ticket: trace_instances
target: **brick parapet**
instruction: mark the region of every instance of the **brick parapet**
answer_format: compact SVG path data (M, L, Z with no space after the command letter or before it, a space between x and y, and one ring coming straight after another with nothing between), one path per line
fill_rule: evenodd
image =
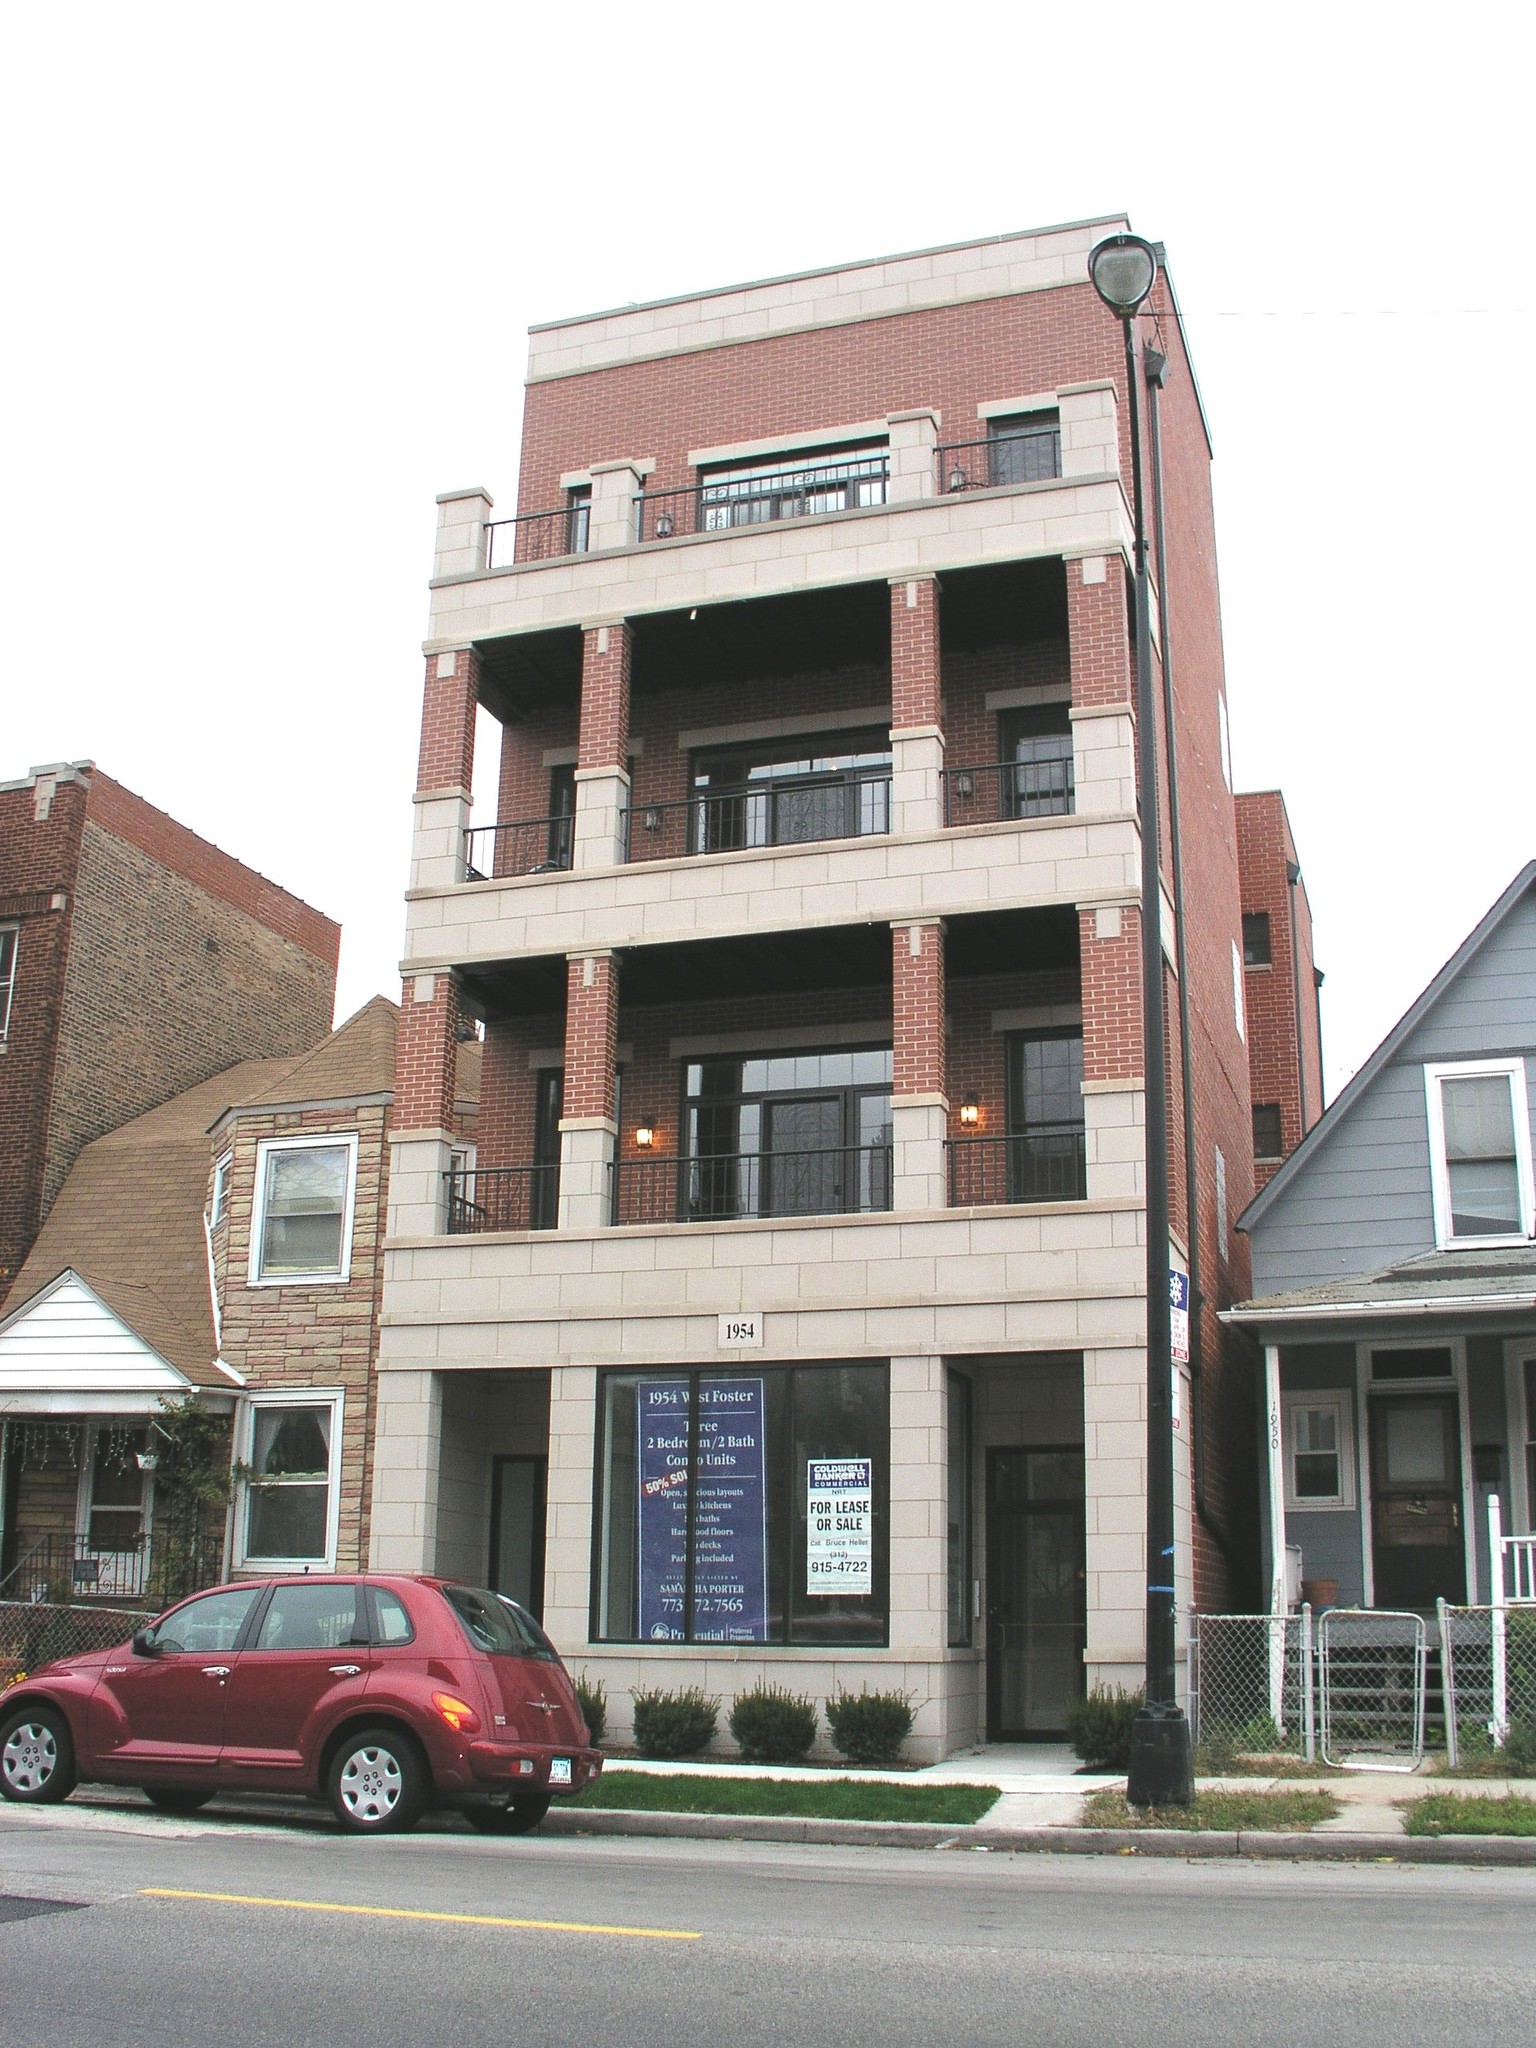
M475 726L479 692L478 661L472 648L428 655L422 708L417 777L417 790L471 790L473 783Z
M457 1091L457 1043L462 1013L457 982L453 974L441 973L408 977L403 986L397 1031L393 1125L398 1132L453 1129Z
M628 625L618 622L584 631L577 770L624 770L627 764L629 748L632 635Z

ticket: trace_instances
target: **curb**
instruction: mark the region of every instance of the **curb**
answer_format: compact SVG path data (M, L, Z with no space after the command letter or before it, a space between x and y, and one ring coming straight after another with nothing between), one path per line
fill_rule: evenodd
M1477 1836L1410 1837L1348 1832L1312 1833L1157 1830L1052 1827L1012 1830L921 1823L841 1821L753 1816L705 1815L552 1808L539 1831L546 1835L672 1838L814 1845L1070 1855L1105 1855L1202 1860L1356 1861L1536 1868L1536 1838Z

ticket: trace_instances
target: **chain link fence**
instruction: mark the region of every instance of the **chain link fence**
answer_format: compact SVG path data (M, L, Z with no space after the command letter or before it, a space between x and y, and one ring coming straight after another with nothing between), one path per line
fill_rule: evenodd
M1513 1774L1524 1775L1536 1766L1536 1607L1450 1606L1441 1602L1438 1611L1448 1767L1487 1767L1497 1763L1500 1751L1508 1749Z
M42 1602L0 1602L0 1690L53 1660L110 1648L129 1639L137 1630L155 1620L155 1613L107 1607L64 1605Z
M1314 1636L1310 1606L1284 1615L1192 1615L1191 1719L1197 1769L1213 1774L1247 1758L1283 1756L1311 1761L1316 1754Z

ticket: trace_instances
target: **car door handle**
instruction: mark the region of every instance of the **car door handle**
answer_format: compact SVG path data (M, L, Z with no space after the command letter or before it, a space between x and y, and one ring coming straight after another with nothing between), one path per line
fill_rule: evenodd
M230 1674L231 1667L223 1666L203 1667L203 1675L211 1676L221 1679L227 1678Z
M356 1664L340 1664L328 1668L331 1675L342 1676L355 1676L360 1674L362 1667Z

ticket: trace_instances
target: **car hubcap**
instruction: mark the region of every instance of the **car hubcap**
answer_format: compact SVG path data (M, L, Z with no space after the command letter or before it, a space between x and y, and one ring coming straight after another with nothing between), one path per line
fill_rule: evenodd
M5 1744L0 1763L6 1783L19 1793L36 1793L46 1786L55 1773L58 1765L58 1751L56 1739L50 1728L40 1723L24 1723L13 1729Z
M376 1824L390 1817L399 1801L404 1786L399 1761L383 1747L370 1746L358 1750L348 1757L340 1776L340 1796L349 1816L364 1824Z

